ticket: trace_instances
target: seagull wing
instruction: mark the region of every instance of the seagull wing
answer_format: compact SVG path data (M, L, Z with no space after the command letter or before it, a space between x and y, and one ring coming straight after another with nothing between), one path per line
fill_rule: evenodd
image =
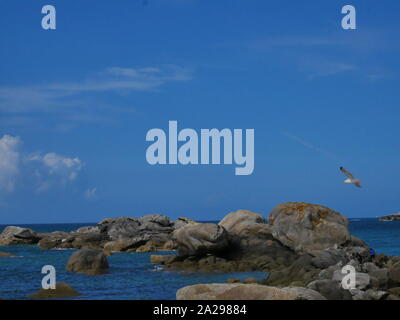
M340 167L340 171L347 177L350 179L354 179L354 176L352 174L342 167Z

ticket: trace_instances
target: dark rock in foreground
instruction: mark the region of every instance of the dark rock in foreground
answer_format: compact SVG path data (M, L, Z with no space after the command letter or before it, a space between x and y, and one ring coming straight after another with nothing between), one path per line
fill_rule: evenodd
M33 299L51 299L51 298L55 299L68 298L78 296L81 294L78 292L73 288L69 285L65 283L59 282L60 283L56 283L56 288L54 289L42 289L38 291L38 292L34 294L29 296L28 298Z
M183 299L213 299L253 297L255 299L299 299L299 295L306 299L316 298L312 293L316 292L325 299L336 300L396 300L400 294L400 290L394 289L400 287L400 257L392 257L384 255L375 256L364 241L349 234L347 218L337 212L322 206L303 203L287 203L279 205L270 213L269 223L265 224L262 215L243 210L231 213L218 224L229 234L229 244L223 252L201 252L188 256L180 253L176 256L162 262L169 268L196 271L227 271L261 270L270 272L266 279L256 282L260 285L253 287L240 287L235 284L189 286L178 291L177 297ZM343 288L342 281L346 273L342 269L345 265L354 268L356 278L355 287L350 289ZM277 297L268 294L267 292L277 292ZM176 238L177 244L180 247L180 239ZM285 291L277 291L278 287ZM288 295L293 292L294 296Z
M108 269L109 267L107 259L103 251L94 249L82 249L74 253L73 253L68 262L66 268L67 271L82 273L89 275L98 275L108 273Z
M233 283L229 284L201 284L185 287L178 290L176 294L177 300L327 300L322 295L317 292L310 289L300 288L278 288L254 284L246 284Z

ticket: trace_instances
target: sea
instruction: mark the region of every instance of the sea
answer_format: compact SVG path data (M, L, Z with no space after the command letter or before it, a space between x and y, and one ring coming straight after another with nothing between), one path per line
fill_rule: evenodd
M26 299L41 288L41 281L44 276L41 272L43 266L50 265L55 266L57 282L66 282L76 289L81 295L72 299L97 300L124 300L149 299L172 300L176 298L176 291L185 286L203 283L225 283L228 278L237 278L243 280L250 277L262 279L268 275L264 272L235 272L223 273L219 272L207 273L193 273L170 271L163 270L162 266L150 264L150 253L116 253L108 258L110 267L108 275L90 276L65 271L65 266L74 249L52 250L42 250L36 245L25 245L23 246L0 246L0 251L11 253L18 257L12 258L0 258L0 299ZM351 233L367 242L376 252L391 255L400 255L400 221L381 222L376 219L350 219L350 229ZM23 225L18 226L31 228L37 232L70 231L93 224L83 223L85 224L45 224ZM157 254L171 254L171 252L157 252ZM0 233L6 226L0 225Z

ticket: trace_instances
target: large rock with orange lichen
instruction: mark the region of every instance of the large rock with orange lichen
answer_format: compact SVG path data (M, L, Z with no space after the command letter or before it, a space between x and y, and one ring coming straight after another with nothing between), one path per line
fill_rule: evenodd
M289 202L277 206L269 213L269 223L272 227L273 236L285 245L298 252L312 252L316 250L321 250L334 247L343 244L352 238L348 230L348 219L339 213L326 207L318 205L303 203Z

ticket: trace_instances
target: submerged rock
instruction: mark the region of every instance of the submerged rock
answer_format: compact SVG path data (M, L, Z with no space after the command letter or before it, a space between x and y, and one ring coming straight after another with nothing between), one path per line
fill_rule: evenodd
M67 264L66 269L68 271L87 274L90 275L98 275L108 273L108 269L109 267L107 258L104 253L100 250L90 249L82 249L72 254Z
M57 282L56 284L56 288L54 289L41 289L37 292L34 294L29 296L28 298L33 299L46 299L53 298L57 299L64 298L68 298L78 296L80 296L80 293L78 292L72 287L66 283L61 282Z
M151 255L150 258L150 262L153 264L164 264L170 261L176 257L173 255Z
M5 258L16 257L15 255L5 252L0 252L0 258Z

